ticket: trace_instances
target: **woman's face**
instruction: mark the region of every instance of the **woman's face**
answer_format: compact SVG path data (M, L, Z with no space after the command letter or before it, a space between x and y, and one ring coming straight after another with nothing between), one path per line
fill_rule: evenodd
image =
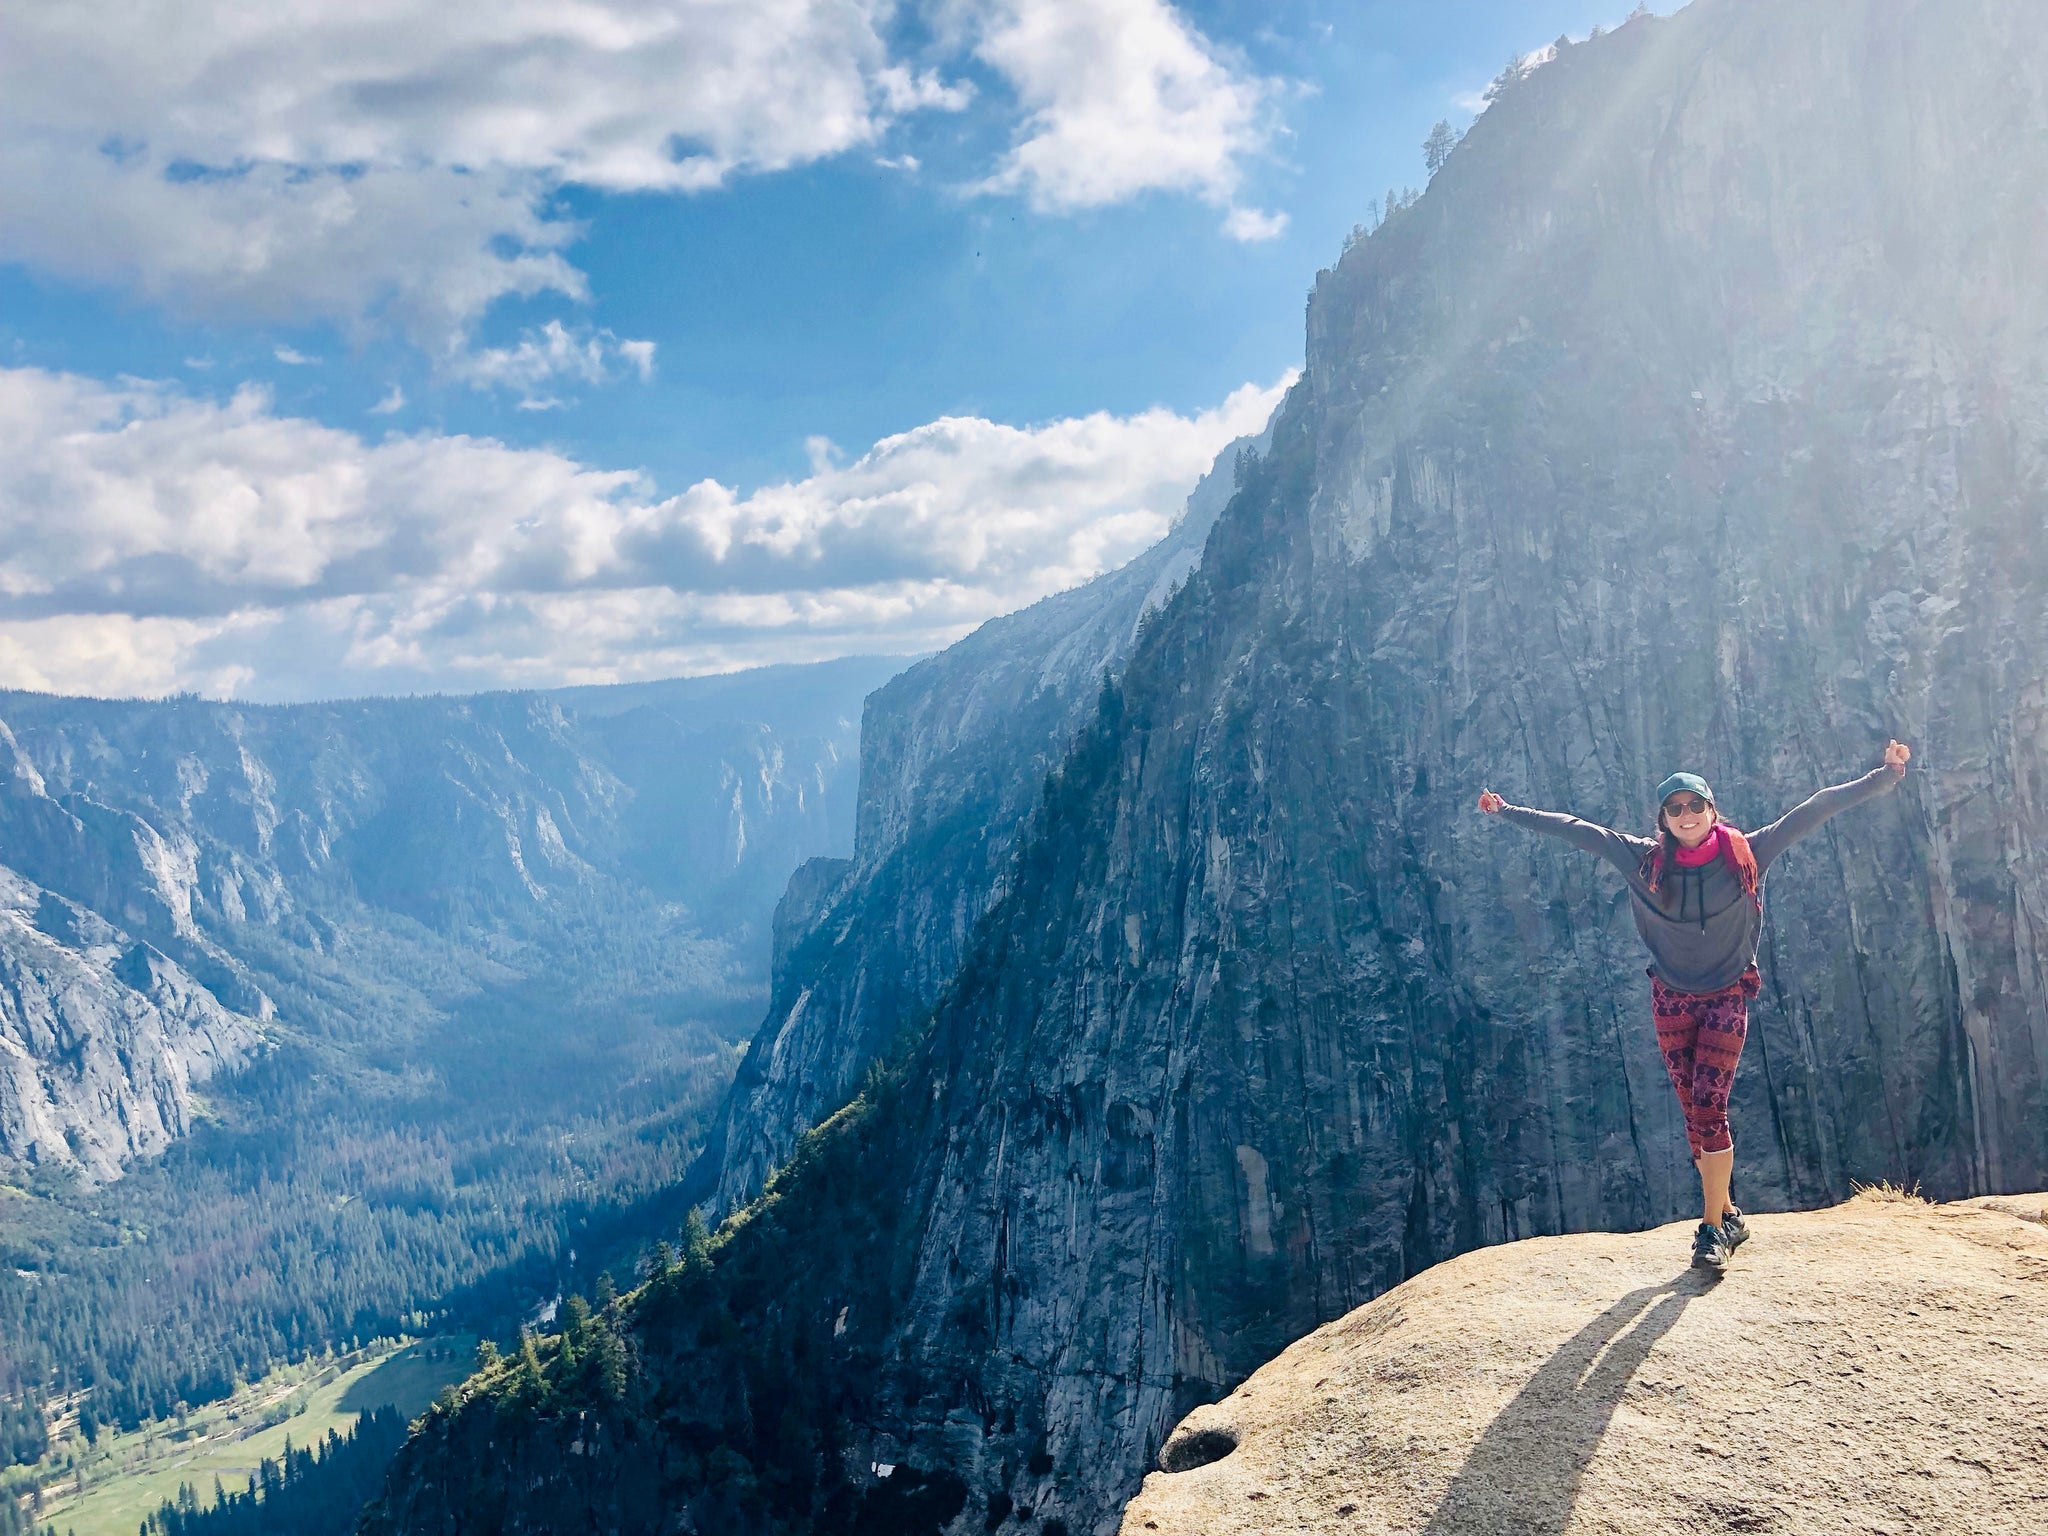
M1680 791L1663 802L1662 821L1680 845L1688 849L1696 847L1711 833L1717 819L1717 812L1713 804L1689 792Z

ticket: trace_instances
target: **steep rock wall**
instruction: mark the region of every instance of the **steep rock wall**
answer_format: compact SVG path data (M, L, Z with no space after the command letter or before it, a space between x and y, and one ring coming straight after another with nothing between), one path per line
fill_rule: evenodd
M125 1160L157 1153L189 1127L195 1090L216 1072L243 1062L261 1044L260 1022L231 1011L167 957L88 912L0 868L0 1150L32 1166L70 1168L92 1182L117 1177Z
M988 624L940 655L919 663L872 694L864 707L856 845L852 860L819 861L794 879L779 911L772 1001L691 1181L692 1193L717 1214L735 1210L758 1193L770 1172L790 1156L801 1133L847 1102L865 1069L919 1021L956 970L975 923L1001 894L1018 832L1036 803L1042 779L1087 717L1105 674L1121 668L1146 613L1156 611L1187 576L1232 489L1238 456L1264 447L1263 434L1226 446L1165 539L1121 569Z
M905 1464L961 1496L942 1516L963 1533L1001 1510L1106 1533L1175 1421L1304 1333L1450 1255L1508 1237L1668 1221L1697 1195L1647 1020L1643 960L1614 877L1473 812L1479 788L1640 828L1651 784L1680 762L1703 770L1743 825L1869 766L1891 733L1920 751L1902 790L1827 827L1772 872L1761 996L1735 1104L1740 1198L1757 1207L1818 1204L1880 1176L1955 1195L2048 1183L2041 728L2048 687L2048 287L2039 272L2048 166L2048 35L2024 0L1700 2L1569 50L1506 89L1426 194L1319 278L1309 311L1307 370L1188 583L1145 634L1051 783L927 1030L851 1109L817 1133L688 1284L660 1282L625 1308L640 1368L622 1399L576 1406L603 1466L556 1453L565 1420L509 1377L426 1422L368 1530L451 1531L477 1507L501 1530L662 1529L811 1530L898 1497L874 1469Z

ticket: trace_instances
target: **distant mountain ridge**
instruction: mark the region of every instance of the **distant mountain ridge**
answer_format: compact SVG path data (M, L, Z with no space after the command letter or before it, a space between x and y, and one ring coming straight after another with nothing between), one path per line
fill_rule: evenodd
M449 998L520 972L618 966L736 1027L764 994L768 920L789 873L808 856L850 847L859 700L903 664L895 658L857 658L739 680L715 678L525 693L258 706L190 700L111 701L0 693L0 879L9 895L0 924L0 1157L115 1177L124 1158L157 1151L186 1126L192 1085L249 1057L266 1029L297 1030L351 1048L414 1031Z

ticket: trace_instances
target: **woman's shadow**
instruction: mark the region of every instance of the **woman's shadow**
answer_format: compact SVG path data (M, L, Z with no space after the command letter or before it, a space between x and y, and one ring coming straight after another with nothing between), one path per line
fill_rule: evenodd
M1561 1347L1497 1416L1474 1447L1436 1509L1424 1536L1556 1536L1568 1524L1584 1473L1630 1380L1659 1338L1673 1326L1688 1302L1714 1282L1702 1273L1688 1270L1675 1280L1633 1291L1618 1300Z

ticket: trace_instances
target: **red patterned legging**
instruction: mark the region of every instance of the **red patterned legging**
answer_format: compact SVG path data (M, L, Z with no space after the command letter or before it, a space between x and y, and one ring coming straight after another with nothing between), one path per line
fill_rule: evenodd
M1710 994L1692 994L1671 989L1652 973L1652 999L1658 1043L1682 1109L1693 1158L1733 1148L1726 1108L1746 1036L1748 1001L1760 991L1759 973L1752 965L1736 983Z

